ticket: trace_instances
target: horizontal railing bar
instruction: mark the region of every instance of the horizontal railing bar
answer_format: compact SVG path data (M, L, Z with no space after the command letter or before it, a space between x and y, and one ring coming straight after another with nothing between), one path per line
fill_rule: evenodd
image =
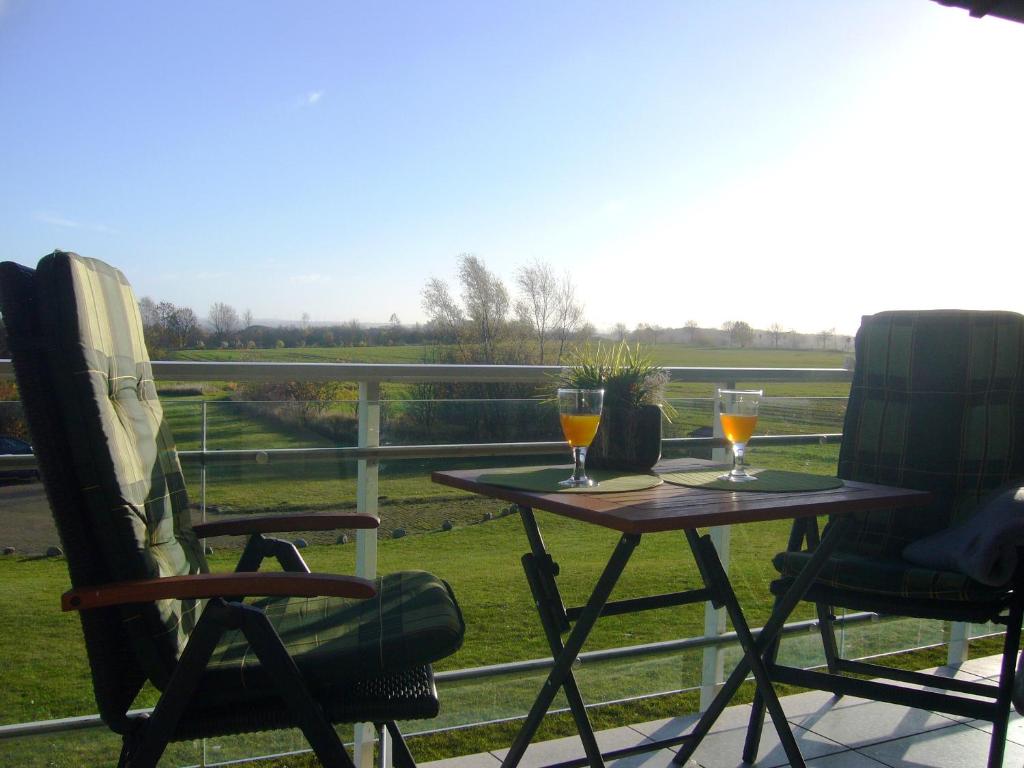
M216 361L152 361L154 376L166 381L289 381L296 380L361 382L366 381L434 383L529 383L550 385L565 368L558 366L515 365L492 365L329 363ZM782 382L845 382L851 379L851 371L842 368L700 367L664 367L673 382L715 383L733 381ZM4 358L0 363L0 376L13 376L11 361Z
M704 588L693 590L612 601L607 602L601 610L600 617L606 617L628 613L634 613L646 610L652 610L691 604L711 600L713 595L711 589ZM576 621L582 614L586 607L580 606L565 609L566 616L569 621Z
M37 468L37 462L34 454L4 454L0 456L0 467L4 470L32 470Z
M580 663L594 662L714 646L728 645L737 641L735 633L730 632L721 635L682 639L585 652L578 657ZM98 714L4 725L0 725L0 739L59 733L103 726L102 720ZM542 658L434 673L437 682L452 682L547 669L554 663L552 659ZM795 634L813 631L818 625L817 620L811 619L785 625L782 629L782 634ZM876 619L876 614L861 612L838 617L835 623L839 625L856 624ZM150 708L129 711L129 716L148 714L154 711ZM762 630L758 628L752 631L755 636Z
M534 442L421 445L388 445L376 447L326 447L202 450L179 450L178 455L184 461L211 464L217 463L298 461L319 456L335 456L344 460L371 459L405 459L547 455L566 452L568 444L563 441L538 441ZM750 443L754 445L793 445L838 443L842 433L817 433L819 434L752 436ZM663 438L663 447L682 448L720 447L729 445L724 439L711 437L687 437L683 438ZM36 463L34 455L0 455L0 469L35 469Z
M738 642L734 630L720 635L695 637L583 652L577 658L581 664L625 658L639 657L677 651L702 649L713 646L725 646ZM436 672L434 677L440 682L450 682L545 669L552 666L553 660L549 658L536 659L483 666L459 670ZM816 618L786 624L782 630L783 635L813 632L820 626ZM869 612L858 612L837 617L834 623L841 626L858 624L879 619L876 614ZM761 627L751 630L755 637L760 633Z

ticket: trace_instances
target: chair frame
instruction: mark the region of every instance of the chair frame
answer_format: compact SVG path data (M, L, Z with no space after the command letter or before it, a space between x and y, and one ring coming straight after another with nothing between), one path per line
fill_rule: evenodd
M992 604L998 608L986 618L1006 626L999 683L995 685L943 677L842 658L839 654L834 630L835 614L825 595L836 590L812 586L804 600L814 601L826 660L826 672L781 665L777 661L780 640L776 640L764 653L765 665L772 681L807 688L828 691L838 696L851 695L913 708L924 709L991 722L993 726L987 768L1001 768L1003 760L1024 611L1024 565L1017 572L1005 602ZM956 605L946 601L922 601L922 610L898 614L912 617L961 621L981 621L977 607L955 610ZM755 694L742 759L750 764L756 759L765 717L765 702L759 694ZM790 534L787 551L799 551L805 543L810 551L820 543L816 519L795 521ZM846 675L858 675L895 681L891 683L870 679L860 679ZM894 683L922 686L921 690ZM926 689L939 688L942 693Z
M207 573L111 582L107 570L93 561L81 511L85 506L81 486L73 481L79 471L69 449L57 397L46 385L51 373L47 356L52 341L43 325L35 270L6 261L0 265L0 294L17 378L32 431L42 478L62 537L67 526L75 546L66 546L73 588L62 596L62 609L80 613L101 717L124 740L118 765L122 768L154 767L170 741L276 728L300 727L320 761L330 768L355 768L330 720L373 720L379 735L385 730L394 738L393 759L397 768L415 768L414 761L395 722L385 716L416 710L417 694L370 701L377 709L364 719L357 707L346 708L344 683L330 690L331 701L322 705L309 690L305 678L265 613L257 606L244 604L245 597L258 596L373 598L378 592L374 581L352 576L312 573L293 544L264 533L349 529L376 530L380 520L371 514L333 513L256 516L193 525L193 532L199 539L224 535L250 536L234 573ZM264 709L258 722L227 723L221 720L183 720L219 642L227 630L240 630L265 670L272 691L280 696L283 709ZM116 618L120 607L166 600L204 599L208 600L166 680L153 714L128 712L146 677L123 636L123 622ZM436 698L429 665L368 681L405 690L409 673L431 686L428 696ZM285 572L257 572L266 557L274 557ZM112 671L123 676L110 681Z
M353 576L312 573L292 542L263 536L267 532L377 528L380 521L371 514L308 514L241 518L194 525L198 537L250 534L234 573L209 573L121 582L69 590L62 597L62 610L81 611L166 599L207 599L207 603L152 714L132 715L130 728L125 735L117 768L155 768L167 745L174 740L176 727L195 691L221 637L227 630L240 630L269 675L318 759L328 768L356 768L324 712L308 690L304 678L267 617L260 609L240 602L250 596L373 598L377 592L373 581ZM393 739L393 757L396 768L415 768L415 761L395 721L373 722L380 738L386 729ZM285 572L256 572L263 559L272 555Z

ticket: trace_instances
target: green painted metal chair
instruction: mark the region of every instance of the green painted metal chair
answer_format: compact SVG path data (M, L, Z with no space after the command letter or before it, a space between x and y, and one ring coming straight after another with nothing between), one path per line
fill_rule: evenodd
M994 723L988 765L997 768L1002 762L1024 606L1024 569L1019 567L992 581L982 572L973 577L950 566L957 558L943 548L978 539L976 528L997 515L1020 542L1024 506L1011 499L1013 490L1024 485L1024 316L1010 312L939 311L889 312L865 317L856 338L856 361L840 451L838 474L841 478L931 491L935 498L929 507L911 513L880 509L828 523L848 525L843 541L805 597L816 605L828 671L805 671L776 664L777 646L768 650L772 678L781 682L987 720ZM890 615L964 622L995 622L1006 626L1000 681L996 685L948 679L840 658L833 627L835 606ZM788 549L772 561L780 576L771 586L779 596L804 565L819 537L814 520L794 524ZM752 761L757 751L765 710L758 699L751 718L743 759ZM844 673L942 689L937 692L848 677ZM911 563L905 558L915 552L934 562Z
M377 518L356 514L323 514L226 520L193 526L181 467L157 397L135 297L123 274L104 263L57 251L41 260L36 271L13 263L0 264L0 297L19 388L48 496L67 557L72 586L61 602L80 615L100 716L124 740L119 766L155 766L169 741L296 727L301 729L324 766L353 766L332 724L370 721L394 736L394 762L407 768L415 765L394 721L437 716L438 702L430 664L458 650L465 630L461 614L448 584L428 573L408 570L373 580L311 573L292 543L263 535L275 531L377 527ZM250 536L235 573L210 573L199 538L229 534ZM151 716L128 713L146 680L162 692ZM276 557L284 571L258 572L264 557Z

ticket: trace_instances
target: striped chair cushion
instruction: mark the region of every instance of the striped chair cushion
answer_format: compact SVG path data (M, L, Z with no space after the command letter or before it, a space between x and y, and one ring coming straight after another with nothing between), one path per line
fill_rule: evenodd
M847 553L840 553L830 557L817 578L817 582L839 590L870 593L874 595L927 600L992 602L994 596L1006 590L997 590L974 581L964 574L922 568L897 559L876 558ZM773 560L773 565L784 579L792 578L799 574L812 554L807 552L780 552Z
M915 567L900 559L905 545L968 518L988 493L1013 478L1024 478L1024 316L1015 313L944 310L889 312L864 317L856 339L856 363L841 444L838 472L840 478L931 491L936 497L929 507L912 510L879 509L853 515L853 524L818 577L817 584L849 592L950 601L991 601L1006 591L986 587L961 574ZM781 552L772 561L784 579L796 576L808 559L807 553Z
M207 570L205 559L191 527L185 483L154 384L137 303L124 274L103 262L57 251L41 260L36 272L40 304L50 309L42 316L52 348L48 353L62 373L54 378L59 402L66 404L62 414L96 542L116 581L189 574ZM141 663L151 680L166 680L194 624L196 615L194 602L167 600L124 609L124 617Z
M929 508L908 513L881 509L857 516L855 528L840 545L840 550L863 555L897 559L908 542L927 536L969 516L988 492L1010 480L1024 476L1024 316L1013 312L940 311L886 312L864 318L856 340L856 363L840 452L838 474L841 478L932 491L936 500Z
M262 607L314 691L355 679L365 679L407 670L444 658L460 648L466 627L448 584L430 573L406 570L377 579L378 595L366 601L335 598L269 598L256 601L255 605ZM240 630L227 633L218 645L200 690L204 701L216 702L225 695L237 702L241 690L248 696L259 697L274 689Z

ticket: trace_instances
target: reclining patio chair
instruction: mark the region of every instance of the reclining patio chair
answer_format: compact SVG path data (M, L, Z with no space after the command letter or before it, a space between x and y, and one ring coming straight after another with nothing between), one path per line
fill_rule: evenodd
M461 614L448 585L431 574L410 570L374 580L311 573L292 543L263 536L263 532L377 527L377 518L353 513L223 520L193 527L181 467L157 397L135 297L123 275L105 263L58 251L41 260L36 271L13 263L0 264L0 297L19 387L46 490L67 558L73 588L62 597L63 609L79 611L100 715L107 726L124 737L119 766L155 766L169 741L298 727L324 766L353 766L332 723L371 722L394 737L394 763L405 768L415 765L394 721L437 716L438 702L430 664L458 650L465 632ZM235 573L210 574L199 537L241 533L250 537ZM129 714L129 708L147 679L162 693L152 715ZM285 572L257 572L263 557L276 557Z
M777 645L766 654L772 679L791 684L990 721L993 725L988 765L995 768L1002 764L1024 603L1024 569L1018 567L1018 545L1024 544L1024 484L1024 316L1009 312L940 311L888 312L865 317L856 338L856 362L840 450L838 473L840 478L930 491L935 496L930 506L909 512L880 509L827 523L848 526L840 543L804 599L816 603L827 672L801 670L776 664ZM833 628L836 607L916 618L1006 625L999 685L944 678L840 658ZM788 548L773 559L781 577L771 585L773 593L780 596L806 562L819 538L815 519L795 523ZM764 714L763 702L757 699L751 719L743 759L752 761L757 752ZM944 690L939 692L847 677L844 672Z

